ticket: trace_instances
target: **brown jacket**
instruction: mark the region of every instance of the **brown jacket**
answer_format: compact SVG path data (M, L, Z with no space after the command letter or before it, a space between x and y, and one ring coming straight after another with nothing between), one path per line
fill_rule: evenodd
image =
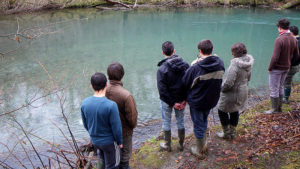
M133 132L133 129L136 127L137 123L137 119L138 113L136 108L136 104L134 99L130 92L123 88L123 85L121 81L110 80L106 92L106 96L107 98L116 102L118 106L120 117L122 124L122 129L123 137L132 136Z
M290 67L293 56L297 56L300 54L298 53L297 40L290 34L292 33L283 33L276 38L274 45L273 53L268 69L270 71L274 69L277 70L288 70Z

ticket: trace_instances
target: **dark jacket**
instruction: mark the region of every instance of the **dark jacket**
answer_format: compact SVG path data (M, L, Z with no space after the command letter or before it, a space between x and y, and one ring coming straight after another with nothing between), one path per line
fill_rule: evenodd
M298 47L299 55L298 56L294 56L291 62L291 66L296 66L300 64L300 37L295 38L297 39L298 43Z
M222 83L222 77L225 70L223 61L219 57L215 56L210 56L192 66L187 70L183 79L184 86L187 91L187 101L190 106L195 109L200 111L204 110L208 110L216 106L220 96L221 87Z
M292 33L283 33L276 38L274 45L273 53L269 66L268 70L271 71L275 69L276 70L287 70L290 68L291 64L291 62L294 56L298 56L299 54L298 48L297 45L297 40L290 34Z
M123 137L132 136L133 132L133 129L136 127L138 114L136 107L136 103L133 97L130 93L130 92L123 88L123 85L121 81L110 80L106 92L106 96L107 98L116 102L119 110L119 113L122 124Z
M185 100L186 96L183 86L182 79L186 70L188 69L189 65L181 58L176 55L173 55L159 62L158 65L159 67L157 73L157 86L161 100L168 104L168 105L173 107L175 103L181 102Z

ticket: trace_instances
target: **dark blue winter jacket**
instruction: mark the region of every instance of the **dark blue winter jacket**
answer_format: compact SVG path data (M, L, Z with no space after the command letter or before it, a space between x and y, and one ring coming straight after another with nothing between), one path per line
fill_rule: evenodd
M160 99L169 105L173 107L175 103L181 102L185 100L186 96L186 95L182 81L182 77L183 77L186 70L188 69L189 65L181 58L176 55L173 55L159 62L158 65L159 67L157 73L157 86L159 91Z
M183 80L184 85L187 92L187 101L190 106L191 107L199 111L208 110L216 106L220 96L220 92L222 83L222 77L225 70L223 61L219 57L215 56L210 56L199 62L189 68L186 72L182 80Z
M293 56L291 63L291 66L296 66L300 64L300 37L295 38L297 39L298 43L298 47L299 51L298 56Z

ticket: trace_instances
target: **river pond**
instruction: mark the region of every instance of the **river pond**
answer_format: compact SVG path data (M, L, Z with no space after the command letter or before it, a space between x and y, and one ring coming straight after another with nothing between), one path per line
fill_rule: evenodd
M63 106L73 132L78 139L89 138L82 125L80 113L81 100L93 94L90 85L90 76L97 71L105 72L108 65L116 60L125 67L124 87L130 91L136 100L139 116L139 124L161 117L159 99L156 84L156 78L157 64L163 57L161 53L161 44L168 40L174 42L176 53L189 63L197 57L197 44L202 39L211 39L214 45L214 53L223 59L227 68L232 58L230 48L236 42L242 42L247 46L248 52L254 56L255 60L250 88L264 88L268 83L268 73L267 69L272 53L274 41L278 34L275 24L279 18L286 17L291 21L292 25L300 25L300 12L291 10L279 11L262 9L202 8L204 9L174 9L164 10L160 9L125 11L102 11L95 9L84 9L53 11L38 13L4 16L0 16L0 35L15 33L17 29L17 20L19 24L19 31L29 28L36 28L27 31L28 35L37 37L33 40L21 38L21 47L1 58L0 63L0 75L1 113L9 111L19 107L58 88L64 87L64 90L59 92L59 96L63 95ZM37 100L29 106L14 113L16 118L26 130L46 140L57 142L64 139L57 128L61 128L66 131L65 124L61 115L59 100L57 95L53 94ZM16 124L9 121L7 116L0 116L1 142L9 143L9 138L15 137L9 128ZM8 51L17 47L17 42L1 37L0 42L0 52ZM300 80L299 73L294 79Z

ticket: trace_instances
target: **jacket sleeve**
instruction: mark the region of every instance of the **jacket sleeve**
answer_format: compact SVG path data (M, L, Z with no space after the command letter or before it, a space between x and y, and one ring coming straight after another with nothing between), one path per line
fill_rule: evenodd
M221 91L224 92L229 91L234 85L236 80L237 72L235 63L231 63L231 65L229 67L226 78L224 80Z
M132 95L131 95L127 97L125 104L125 110L126 114L125 116L130 128L135 128L137 124L137 120L138 114L136 107L136 103Z
M162 98L167 98L172 99L172 98L169 93L170 93L168 87L167 82L167 78L166 76L162 71L158 70L157 73L157 85L159 93ZM174 105L169 105L172 106ZM169 102L168 104L170 104Z
M296 57L294 58L297 66L298 65L300 64L300 50L298 42L297 41L296 47L293 54L293 57Z
M83 124L85 129L88 130L87 124L86 123L86 119L84 114L83 107L81 107L81 115Z
M122 135L122 126L121 121L119 115L118 107L117 107L116 103L113 103L113 106L111 107L110 118L109 117L111 128L112 128L112 132L114 137L114 139L117 143L118 145L123 144Z
M274 45L273 53L268 69L270 71L272 70L274 66L278 61L281 51L281 45L279 40L277 39L276 38Z
M184 88L185 92L186 92L190 89L194 79L193 74L193 70L191 66L185 73L185 74L182 79L182 81Z

